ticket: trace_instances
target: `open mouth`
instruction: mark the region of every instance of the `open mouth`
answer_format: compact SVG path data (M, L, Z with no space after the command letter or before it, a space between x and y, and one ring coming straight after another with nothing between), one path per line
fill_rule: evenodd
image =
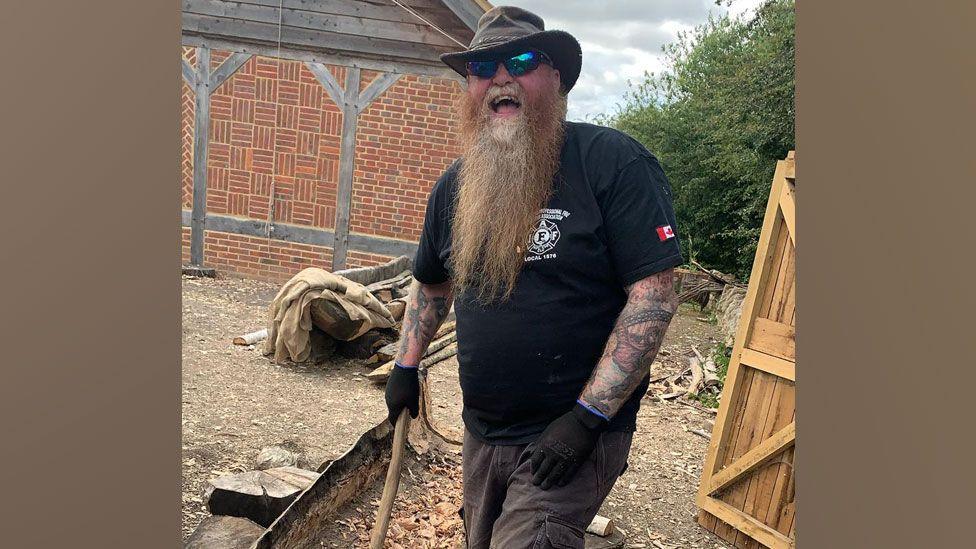
M490 101L490 106L493 112L500 115L509 115L517 113L521 109L521 104L514 96L508 95L501 95Z

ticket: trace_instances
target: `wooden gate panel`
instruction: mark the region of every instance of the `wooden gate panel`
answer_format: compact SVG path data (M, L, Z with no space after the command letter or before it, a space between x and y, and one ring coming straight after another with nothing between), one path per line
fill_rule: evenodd
M793 153L778 163L733 351L725 387L706 461L697 501L702 510L698 522L735 547L757 547L794 548L795 514L793 468L795 437L795 201Z

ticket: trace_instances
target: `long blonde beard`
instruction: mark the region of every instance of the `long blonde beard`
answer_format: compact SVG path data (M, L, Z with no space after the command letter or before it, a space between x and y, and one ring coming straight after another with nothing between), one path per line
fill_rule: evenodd
M522 113L514 119L491 121L489 100L501 94L495 90L487 94L485 102L477 103L463 93L460 106L460 127L464 153L458 179L459 190L455 197L451 259L451 270L456 295L469 288L475 291L479 301L486 303L509 298L523 264L527 244L537 225L540 209L545 207L551 195L563 141L566 98L556 90L532 104L522 103ZM502 91L524 98L516 82Z

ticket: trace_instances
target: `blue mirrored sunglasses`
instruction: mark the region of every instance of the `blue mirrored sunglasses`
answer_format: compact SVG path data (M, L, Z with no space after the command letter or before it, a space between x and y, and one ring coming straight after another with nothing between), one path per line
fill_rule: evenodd
M536 69L542 63L552 66L552 62L544 53L536 51L527 51L527 52L502 60L478 61L470 61L466 63L467 73L482 78L491 78L497 71L499 64L503 64L509 74L515 77L524 75Z

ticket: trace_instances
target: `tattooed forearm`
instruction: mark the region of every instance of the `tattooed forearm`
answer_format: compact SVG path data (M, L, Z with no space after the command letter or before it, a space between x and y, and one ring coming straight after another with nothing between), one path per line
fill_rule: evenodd
M670 321L677 307L677 299L673 291L672 270L669 269L641 280L628 288L628 301L621 313L609 338L604 352L591 377L580 396L582 400L609 417L613 416L631 395L642 379L649 371L650 365L658 351Z
M397 358L401 364L412 365L418 364L437 330L449 312L453 299L453 295L450 282L434 285L424 284L415 282L410 292L401 327L401 336Z

